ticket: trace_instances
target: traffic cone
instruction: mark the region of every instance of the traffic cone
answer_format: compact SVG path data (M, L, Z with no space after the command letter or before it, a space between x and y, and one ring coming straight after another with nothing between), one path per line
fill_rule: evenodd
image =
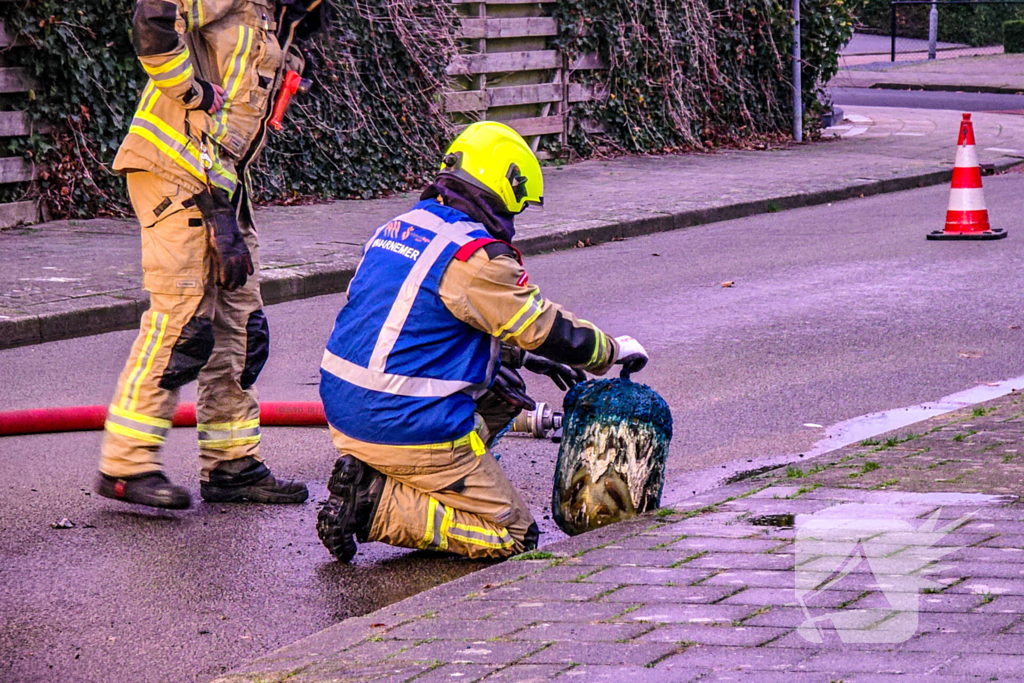
M971 113L964 113L960 128L951 186L951 191L944 230L930 232L926 238L930 240L990 240L1004 238L1008 233L1002 229L991 229L982 187L981 172L976 149Z

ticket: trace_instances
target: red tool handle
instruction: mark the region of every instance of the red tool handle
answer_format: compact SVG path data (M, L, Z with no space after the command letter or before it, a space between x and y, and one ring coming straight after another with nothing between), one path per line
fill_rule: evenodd
M304 92L308 87L308 81L305 82L297 72L290 70L287 73L274 105L271 118L268 122L268 126L273 130L278 131L282 130L283 119L292 98L298 92Z

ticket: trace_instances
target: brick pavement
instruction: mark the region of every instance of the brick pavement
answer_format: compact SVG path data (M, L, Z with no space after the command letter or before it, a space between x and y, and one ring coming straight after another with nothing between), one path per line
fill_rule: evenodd
M949 181L960 117L957 112L846 107L847 114L858 117L855 123L829 132L843 137L814 144L788 145L762 150L738 150L659 157L625 157L546 169L546 208L527 212L520 218L517 242L526 253L535 253L866 195ZM0 232L0 348L23 345L134 327L149 303L141 285L138 227L133 221L103 219L91 221L63 221ZM343 291L356 265L362 243L374 228L409 207L414 199L409 195L370 201L341 201L310 206L268 207L259 211L263 297L270 303ZM1024 117L982 113L974 117L981 161L1004 169L1024 158Z
M843 682L1024 680L1024 512L1020 458L1024 458L1024 399L1016 393L978 406L933 418L910 428L840 450L799 467L780 468L686 500L667 509L564 541L475 573L363 617L350 619L218 679L216 683L313 683L367 681L672 681ZM869 559L855 559L838 581L836 569L855 546ZM832 532L859 528L856 546Z

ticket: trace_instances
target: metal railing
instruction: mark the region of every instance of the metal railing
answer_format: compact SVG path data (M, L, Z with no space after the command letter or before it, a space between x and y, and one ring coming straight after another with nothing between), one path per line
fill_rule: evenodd
M890 0L890 61L895 62L899 54L902 61L930 60L966 56L1002 53L1002 21L1009 18L1024 18L1024 0ZM1011 11L978 15L988 6L1003 6ZM941 27L945 36L954 36L939 41ZM949 30L949 25L954 25L955 30ZM1014 7L1019 5L1019 15Z

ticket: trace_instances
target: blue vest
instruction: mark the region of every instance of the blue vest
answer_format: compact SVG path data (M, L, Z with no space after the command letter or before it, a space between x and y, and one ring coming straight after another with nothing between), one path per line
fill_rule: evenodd
M320 392L329 424L348 436L362 441L392 445L423 445L462 438L474 428L475 400L491 386L498 362L499 341L465 323L448 311L439 294L439 284L446 268L462 245L489 236L482 225L472 221L464 214L430 199L418 203L413 210L380 227L364 248L363 257L349 286L348 301L339 313L322 361Z

